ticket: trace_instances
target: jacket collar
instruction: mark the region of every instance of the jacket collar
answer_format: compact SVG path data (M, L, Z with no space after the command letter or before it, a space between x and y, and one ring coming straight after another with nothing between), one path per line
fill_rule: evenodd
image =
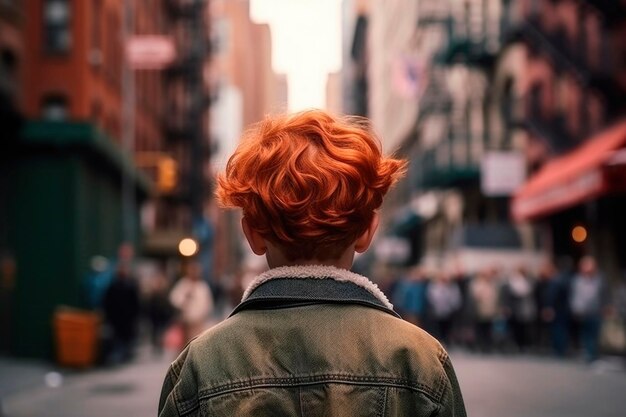
M347 270L331 266L319 265L308 265L304 266L285 266L272 269L256 277L251 283L243 294L242 302L249 298L253 291L262 284L269 281L277 279L330 279L342 282L349 282L365 289L380 301L386 308L393 309L393 306L377 285L365 277Z
M377 285L365 277L347 270L330 266L318 265L307 265L305 266L289 266L274 268L258 276L253 280L244 293L241 303L232 314L247 308L277 308L307 304L336 303L353 303L365 305L380 309L397 316L393 310L393 306Z

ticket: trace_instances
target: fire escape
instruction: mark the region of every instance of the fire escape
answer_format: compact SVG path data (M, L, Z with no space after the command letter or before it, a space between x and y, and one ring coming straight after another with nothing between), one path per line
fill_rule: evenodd
M626 21L626 6L619 2L611 0L576 0L578 30L575 39L571 39L563 27L548 29L543 21L543 14L547 13L539 2L531 0L522 0L518 3L505 1L502 25L505 43L525 42L532 55L548 57L557 75L566 75L575 80L582 90L583 98L579 112L583 127L576 132L568 131L564 115L557 112L548 116L540 104L541 87L532 88L525 99L526 105L525 127L532 133L543 139L555 154L563 153L571 149L593 133L587 123L586 104L589 93L593 91L601 96L606 105L606 123L624 114L623 93L613 78L612 74L619 63L618 58L611 53L608 34ZM592 35L584 19L590 13L600 16L600 25L597 29L600 37L598 56L594 59L589 55L588 38ZM558 4L558 0L551 3Z
M433 51L428 77L428 84L420 99L420 109L417 122L417 126L428 126L430 120L437 119L439 125L445 120L444 126L439 131L440 138L435 143L424 148L421 154L421 169L419 182L424 188L458 185L474 182L478 179L478 156L475 151L474 139L469 128L469 117L464 103L455 102L448 79L451 69L456 65L474 68L489 72L494 62L494 55L488 48L484 29L479 35L471 34L467 28L463 33L457 29L459 17L451 14L450 3L437 1L422 2L419 21L417 23L420 36L437 36L439 46ZM466 10L465 27L470 27L469 14Z
M208 135L208 111L210 104L209 88L204 78L205 69L210 55L210 48L208 24L208 0L164 0L171 34L175 38L178 59L165 73L165 88L167 92L166 118L163 122L167 140L167 145L178 162L178 179L174 192L170 194L171 199L189 208L194 231L197 223L202 221L204 200L209 197L208 184L205 178L205 167L208 162L210 151Z

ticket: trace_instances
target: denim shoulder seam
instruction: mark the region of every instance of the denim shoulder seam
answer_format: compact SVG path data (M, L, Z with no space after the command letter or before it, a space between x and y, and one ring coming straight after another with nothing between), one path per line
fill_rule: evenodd
M444 367L446 363L449 359L448 353L441 347L438 355L438 359L442 367L441 372L438 379L437 389L436 390L437 400L439 404L444 396L445 392L448 382Z
M377 385L381 386L403 388L419 392L425 395L433 401L439 404L441 400L441 388L434 390L428 385L400 378L383 377L358 376L342 374L324 374L320 375L283 377L266 377L252 378L223 384L210 388L199 391L198 396L198 400L205 400L225 394L250 389L262 387L298 387L306 385L310 385L328 383L342 383L358 385Z
M169 368L171 372L175 377L177 380L179 376L182 369L182 365L177 362L179 361L175 361L171 363Z

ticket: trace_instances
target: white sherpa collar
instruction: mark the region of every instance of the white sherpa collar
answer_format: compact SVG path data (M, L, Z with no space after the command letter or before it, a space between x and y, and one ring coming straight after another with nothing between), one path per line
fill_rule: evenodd
M350 282L363 288L369 292L385 305L388 309L393 309L393 306L377 285L364 276L354 273L350 271L332 266L320 265L304 265L300 266L286 266L274 268L256 277L247 288L243 294L242 301L245 301L257 287L266 282L274 279L287 278L303 279L307 278L312 279L332 279L343 282Z

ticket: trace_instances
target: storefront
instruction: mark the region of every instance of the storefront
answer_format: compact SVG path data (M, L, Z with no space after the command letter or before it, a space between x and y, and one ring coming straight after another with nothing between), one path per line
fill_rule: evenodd
M626 223L624 214L626 210L626 122L622 122L591 138L570 153L549 162L518 191L512 200L511 213L516 222L530 222L546 226L551 243L551 248L554 256L570 256L576 259L585 254L595 255L606 273L613 280L618 279L626 268L624 257L619 255L619 251L626 249Z

